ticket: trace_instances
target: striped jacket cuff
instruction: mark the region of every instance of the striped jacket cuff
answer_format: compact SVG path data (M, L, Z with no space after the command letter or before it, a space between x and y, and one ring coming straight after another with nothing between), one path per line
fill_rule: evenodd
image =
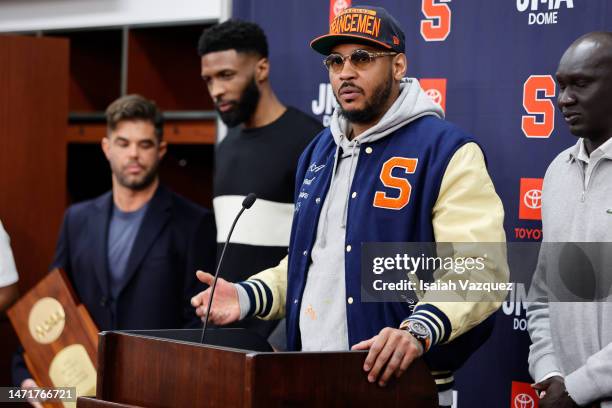
M250 279L236 284L240 286L245 290L248 296L249 302L248 312L247 312L245 317L255 316L264 317L269 314L272 307L273 301L272 292L268 286L261 279Z
M436 307L430 304L421 304L416 307L413 314L408 317L400 326L400 328L404 328L408 322L412 320L421 322L427 327L432 335L430 346L431 347L437 344L446 342L449 338L452 330L450 322L446 315Z
M454 377L452 371L432 371L432 375L435 381L437 388L438 392L446 391L453 388L454 382Z

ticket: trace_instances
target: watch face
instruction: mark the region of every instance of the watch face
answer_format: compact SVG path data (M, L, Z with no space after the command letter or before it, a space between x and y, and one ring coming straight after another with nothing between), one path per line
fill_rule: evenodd
M428 335L428 331L425 325L422 323L414 321L411 321L408 327L410 331L411 331L420 336L426 336Z

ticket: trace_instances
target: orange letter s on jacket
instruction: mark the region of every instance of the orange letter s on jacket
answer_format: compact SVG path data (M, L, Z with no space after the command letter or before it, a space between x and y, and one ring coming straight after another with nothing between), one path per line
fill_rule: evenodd
M410 200L412 186L406 178L392 176L394 168L402 168L406 174L414 174L419 160L415 158L392 157L383 164L379 177L384 186L392 189L399 190L399 195L396 197L389 197L385 191L376 191L373 203L374 207L396 210L400 210L406 206Z

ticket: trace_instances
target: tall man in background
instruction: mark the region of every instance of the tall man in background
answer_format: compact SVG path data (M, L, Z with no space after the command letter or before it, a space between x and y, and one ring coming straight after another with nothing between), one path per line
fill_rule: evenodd
M544 178L542 204L542 221L544 242L572 243L588 242L590 246L597 242L612 242L612 141L612 32L593 32L580 37L563 54L556 73L559 90L557 103L572 134L579 138L575 145L560 153L550 165ZM612 407L612 302L612 296L599 300L577 302L557 301L551 296L549 282L559 270L549 261L538 265L537 285L533 284L530 296L533 300L527 309L528 327L532 342L529 357L530 372L536 383L533 387L540 391L539 407L544 408L565 408L583 406L607 408ZM583 261L571 274L581 281L588 266ZM610 274L609 260L601 273ZM610 248L610 244L602 244L604 250Z
M259 271L276 265L287 254L293 211L295 173L300 153L323 127L316 120L292 107L287 107L278 100L270 84L270 68L267 39L262 29L254 23L231 20L207 29L200 38L201 74L221 119L229 128L228 134L218 145L215 155L214 196L213 202L217 229L217 242L220 248L225 242L231 225L245 196L254 192L258 198L253 209L243 215L233 234L223 265L223 276L234 281L240 281ZM253 319L241 323L267 337L276 324ZM274 347L283 348L283 341L271 339Z
M213 269L215 259L215 227L212 213L160 185L158 170L167 148L163 135L163 123L162 114L154 103L138 95L128 95L113 102L106 110L108 133L102 141L102 148L109 163L112 174L112 190L97 198L70 206L65 214L52 267L65 270L79 299L87 309L100 330L117 330L172 329L199 326L199 320L194 317L189 301L204 286L194 278L194 271L203 268ZM13 381L23 387L35 386L20 354L13 363Z
M269 320L286 316L289 350L370 350L363 366L369 381L384 386L395 376L400 376L416 358L424 354L438 384L440 406L449 406L452 401L453 372L486 340L492 328L491 314L500 307L502 297L478 302L445 302L426 292L415 307L405 302L366 302L361 300L361 244L365 242L505 242L502 205L487 171L483 153L473 138L451 123L444 121L442 109L428 97L414 78L404 79L407 67L404 34L396 20L381 7L364 6L344 10L331 24L330 33L312 41L312 48L324 55L332 87L339 104L332 117L330 128L321 132L300 157L296 181L296 203L289 254L279 265L234 285L219 279L210 317L213 322L223 325L252 315ZM498 252L490 252L484 270L474 281L505 282L508 276L504 245ZM208 289L191 301L199 315L204 317L210 293ZM435 278L452 282L460 275L440 269ZM455 256L468 258L474 255L457 249ZM198 273L199 279L210 280L211 276ZM351 24L350 21L370 21L370 24Z

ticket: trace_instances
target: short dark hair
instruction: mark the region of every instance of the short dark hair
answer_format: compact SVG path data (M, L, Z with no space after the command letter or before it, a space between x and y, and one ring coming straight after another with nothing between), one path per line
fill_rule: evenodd
M113 132L121 121L128 121L141 120L150 122L154 125L156 138L161 142L163 135L163 117L161 112L158 108L154 101L149 100L138 94L131 94L119 98L110 104L106 111L107 128Z
M249 53L254 53L264 58L268 58L268 46L265 34L261 27L254 23L237 20L229 20L204 30L199 40L198 51L200 57L212 52L223 51L234 49L238 52Z

